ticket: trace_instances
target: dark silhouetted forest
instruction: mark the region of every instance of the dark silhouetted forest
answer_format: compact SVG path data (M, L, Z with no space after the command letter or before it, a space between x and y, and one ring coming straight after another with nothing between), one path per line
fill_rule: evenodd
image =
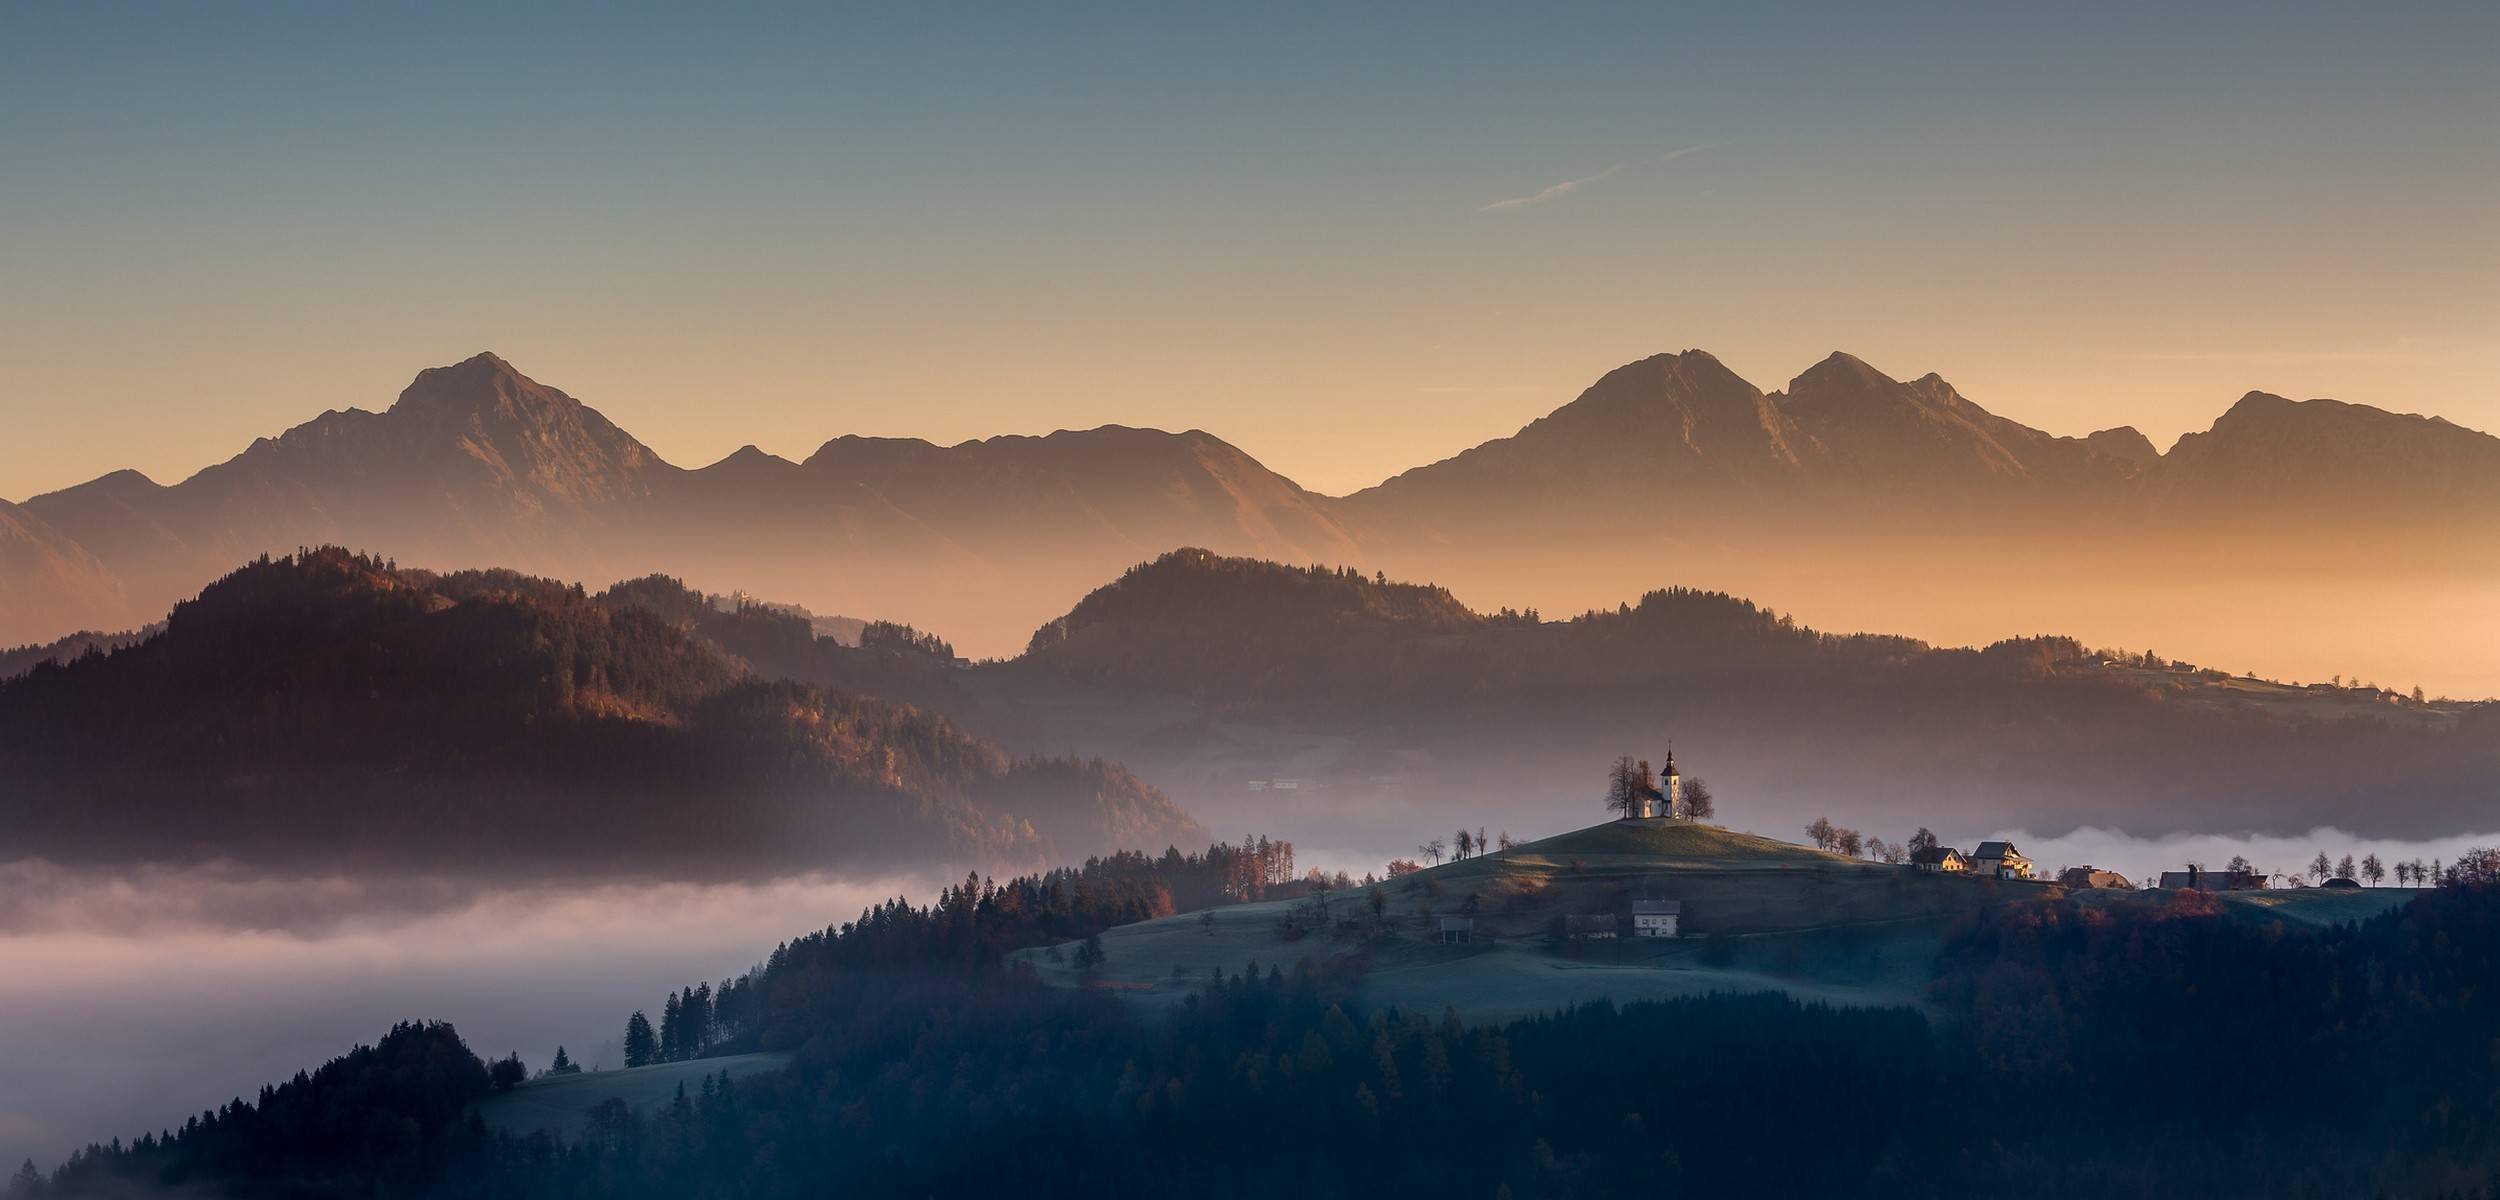
M385 862L402 867L528 864L545 869L750 871L761 868L983 862L1025 865L1203 835L1194 822L1130 773L1106 761L1016 757L917 707L769 678L647 603L588 596L578 587L501 571L434 574L328 548L249 564L174 609L163 632L129 648L36 668L0 687L0 771L17 785L0 792L0 814L16 850L64 858L225 856L251 861ZM924 657L943 648L923 639L907 649Z

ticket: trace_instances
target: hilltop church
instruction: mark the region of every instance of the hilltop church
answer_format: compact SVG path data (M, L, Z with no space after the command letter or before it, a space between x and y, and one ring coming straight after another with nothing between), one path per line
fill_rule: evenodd
M1665 819L1688 820L1693 816L1683 794L1682 782L1671 747L1667 754L1663 769L1653 783L1646 766L1643 762L1636 807L1626 814L1626 819Z

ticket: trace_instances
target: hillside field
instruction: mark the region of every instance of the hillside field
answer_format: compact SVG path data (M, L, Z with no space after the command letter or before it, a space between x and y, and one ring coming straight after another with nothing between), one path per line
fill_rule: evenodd
M699 1091L704 1077L727 1074L734 1079L785 1069L792 1059L789 1054L762 1052L538 1078L479 1102L477 1112L489 1129L523 1136L541 1129L570 1138L579 1135L587 1125L591 1110L610 1099L622 1100L628 1107L648 1112L670 1102L681 1085L690 1097Z
M1854 859L1712 826L1672 821L1611 822L1426 870L1380 885L1381 913L1361 888L1330 899L1330 928L1290 935L1282 923L1316 924L1312 901L1282 900L1244 904L1130 925L1100 935L1106 958L1087 981L1075 967L1073 944L1019 953L1050 982L1115 989L1143 1003L1178 1001L1216 969L1232 972L1347 957L1364 973L1362 996L1373 1005L1457 1011L1470 1019L1508 1019L1601 999L1623 1002L1729 991L1783 991L1805 1000L1847 1005L1919 1005L1944 925L1961 912L2047 893L2047 885L1939 875ZM1558 944L1552 934L1566 914L1625 913L1641 897L1681 901L1683 938ZM1474 911L1475 943L1440 945L1437 922Z

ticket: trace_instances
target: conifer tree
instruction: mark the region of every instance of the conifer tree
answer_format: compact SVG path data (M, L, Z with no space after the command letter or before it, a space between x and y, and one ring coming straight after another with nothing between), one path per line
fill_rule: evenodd
M624 1060L627 1067L639 1067L652 1064L659 1052L658 1040L646 1015L637 1009L629 1018L624 1037Z

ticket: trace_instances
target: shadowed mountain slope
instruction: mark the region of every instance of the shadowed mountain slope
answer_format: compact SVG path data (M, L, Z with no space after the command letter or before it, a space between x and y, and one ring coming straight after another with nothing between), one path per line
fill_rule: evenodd
M502 571L438 575L328 549L243 567L174 610L162 634L109 654L42 666L0 687L0 771L16 782L0 796L0 816L19 850L68 859L228 857L259 862L348 862L446 868L482 865L616 872L1030 864L1203 836L1190 819L1122 769L1101 762L1019 759L915 708L755 676L744 663L647 605L588 598L576 587Z

